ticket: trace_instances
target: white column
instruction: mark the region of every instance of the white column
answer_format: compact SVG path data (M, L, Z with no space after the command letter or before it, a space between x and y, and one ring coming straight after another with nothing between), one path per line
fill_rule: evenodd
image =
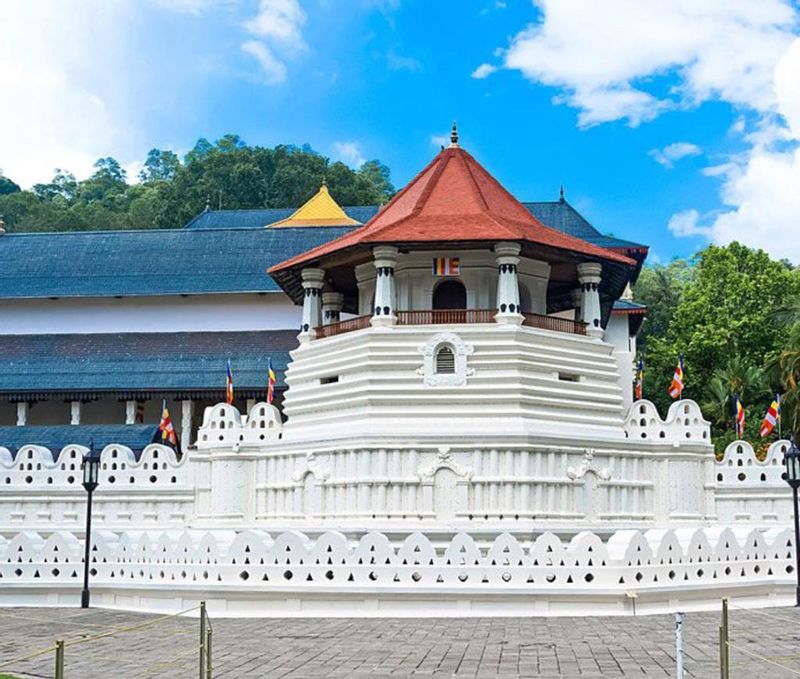
M71 401L71 425L80 425L81 421L81 415L82 405L81 401Z
M322 321L323 325L328 325L340 322L340 316L343 306L344 294L336 292L324 292L322 295Z
M316 329L321 325L321 291L324 284L324 270L317 268L307 268L302 270L302 283L304 290L304 299L301 331L298 337L301 343L308 342L316 336Z
M125 424L131 425L136 423L136 400L127 400L125 403L125 409L126 414L125 419Z
M191 424L194 411L194 401L190 399L186 399L182 401L181 431L180 432L182 452L185 454L191 442Z
M26 402L17 402L17 426L26 426L27 424L29 409L29 404Z
M372 326L390 326L395 324L397 319L395 313L396 302L394 272L398 254L397 248L390 246L378 246L373 248L374 262L376 274L375 304L371 321Z
M601 264L593 262L585 262L577 266L578 279L581 286L582 295L581 306L582 315L581 320L587 324L587 334L592 337L603 338L604 332L600 324L601 318L599 287L601 280L602 268Z
M495 317L496 323L519 325L524 321L520 309L518 274L517 270L519 262L520 245L512 242L499 242L494 247L498 269L497 298L496 302L497 310Z

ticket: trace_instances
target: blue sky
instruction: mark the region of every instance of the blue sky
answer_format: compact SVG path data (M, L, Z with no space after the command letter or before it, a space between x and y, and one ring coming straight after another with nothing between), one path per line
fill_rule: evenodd
M554 200L562 183L568 198L602 231L649 244L656 260L688 255L707 243L738 239L800 262L800 87L800 47L797 3L789 0L731 3L714 0L503 0L436 2L421 0L142 0L136 3L9 0L0 7L0 88L15 105L0 107L0 169L23 186L48 179L57 165L84 176L97 156L113 155L133 173L151 146L186 152L200 135L212 139L233 131L252 144L309 143L322 154L354 164L377 157L389 166L398 189L431 158L455 118L463 145L521 200Z

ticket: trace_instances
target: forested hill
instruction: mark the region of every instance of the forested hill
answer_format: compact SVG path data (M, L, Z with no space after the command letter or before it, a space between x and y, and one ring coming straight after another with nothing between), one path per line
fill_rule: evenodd
M113 157L98 159L93 176L78 182L69 171L57 169L51 183L35 185L30 191L23 191L13 180L0 174L0 213L8 232L169 228L179 228L209 205L214 209L279 208L299 206L316 192L324 177L333 197L341 206L383 204L394 192L387 167L376 160L366 162L356 171L341 162L332 162L306 145L301 147L282 145L271 148L248 145L236 135L227 135L213 144L202 137L182 160L172 151L153 149L148 154L136 183L129 183L126 173Z

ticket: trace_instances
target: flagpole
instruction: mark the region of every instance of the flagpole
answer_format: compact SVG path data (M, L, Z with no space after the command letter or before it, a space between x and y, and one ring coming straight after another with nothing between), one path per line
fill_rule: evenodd
M780 397L780 394L776 394L776 400L778 404L778 420L779 440L783 439L782 438L782 405Z

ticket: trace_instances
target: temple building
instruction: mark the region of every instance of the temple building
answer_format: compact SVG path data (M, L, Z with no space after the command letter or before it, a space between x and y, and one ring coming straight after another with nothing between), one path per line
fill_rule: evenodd
M513 327L535 325L610 339L621 371L617 387L621 402L629 403L636 332L646 310L624 298L626 285L636 279L648 247L600 234L562 196L555 202L518 203L457 145L448 149L382 211L378 206L339 207L325 185L299 209L206 210L179 230L0 234L0 440L12 449L25 443L57 444L122 441L139 451L150 440L165 400L185 446L192 444L205 407L224 399L226 361L232 360L237 405L243 410L265 396L267 359L271 358L278 376L276 404L282 406L286 370L301 327L300 341L343 331L336 321L347 321L347 325L494 321L495 296L501 295L498 319ZM372 246L381 246L386 257L379 276L371 258ZM294 304L313 290L315 307L301 308ZM435 259L444 263L444 274L436 277L430 268ZM437 217L453 206L453 196L459 196L457 210L442 220ZM368 317L374 305L389 312ZM267 271L288 259L290 266ZM498 279L494 272L498 264L505 273Z

